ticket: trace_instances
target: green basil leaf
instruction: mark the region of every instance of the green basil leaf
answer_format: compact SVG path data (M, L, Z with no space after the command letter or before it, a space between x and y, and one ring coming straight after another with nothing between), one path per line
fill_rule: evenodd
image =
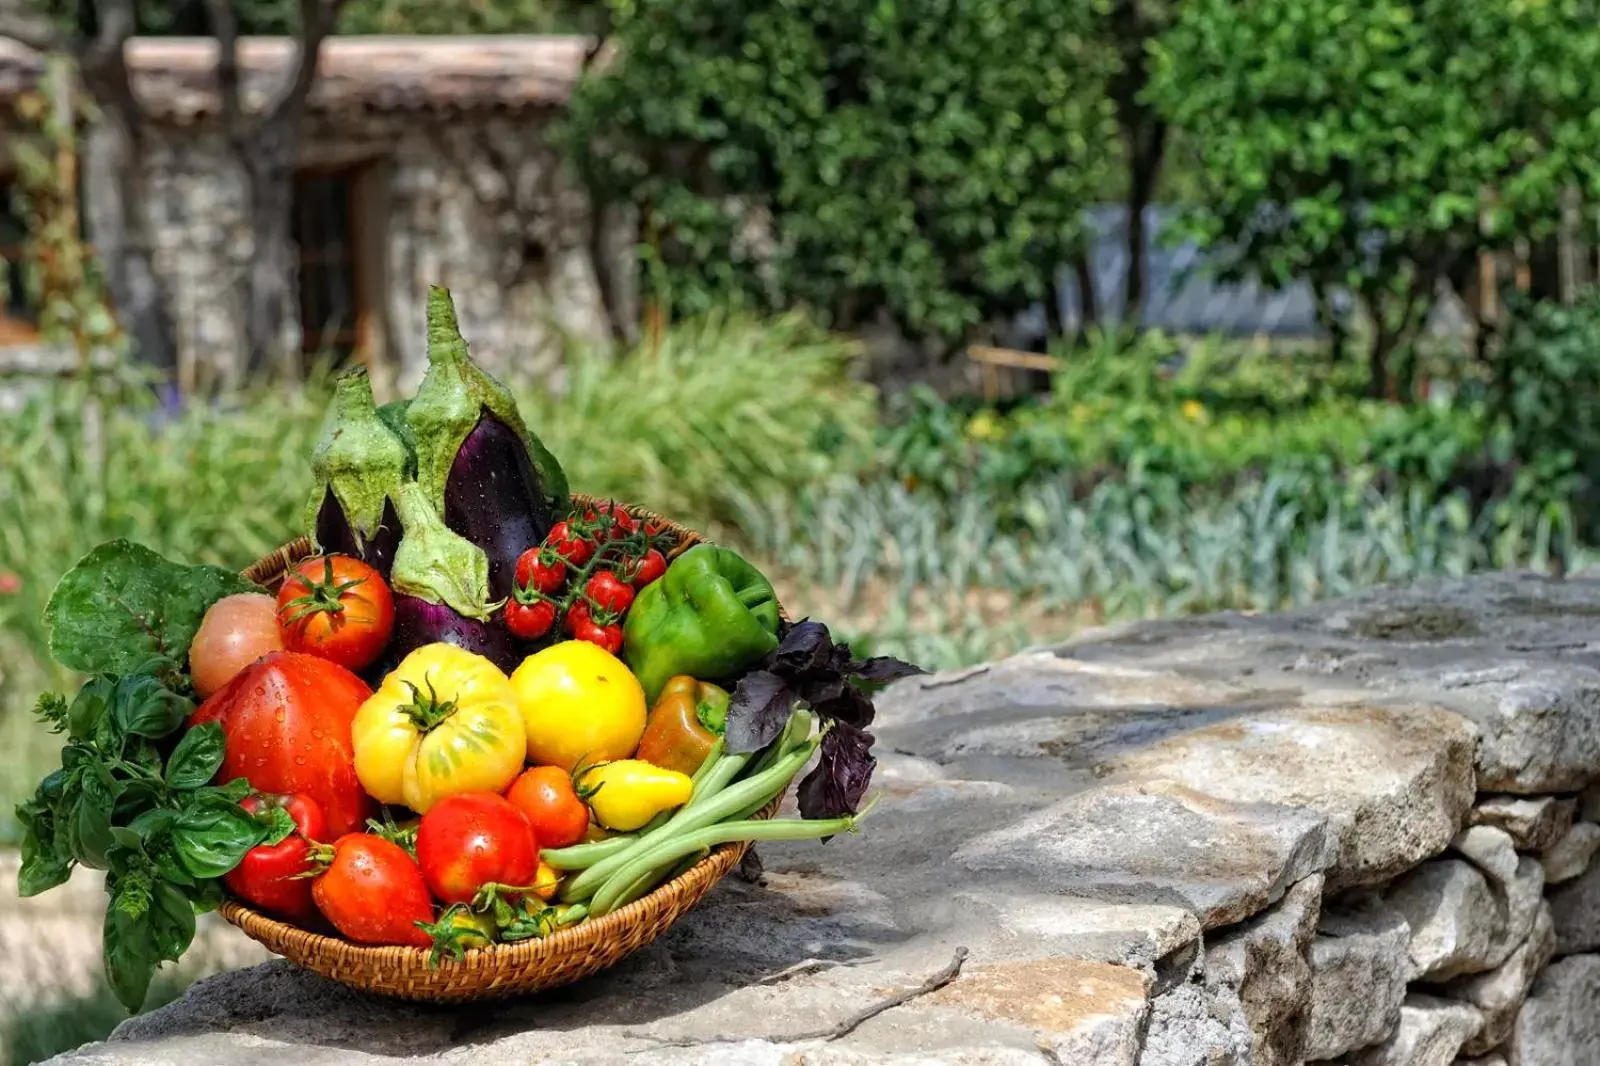
M163 791L156 783L144 780L133 780L122 783L121 792L117 799L113 819L117 822L129 822L160 804L163 798Z
M75 696L67 713L68 735L75 741L88 741L103 729L110 716L115 682L107 678L95 678L86 683Z
M143 846L143 838L135 831L128 827L114 826L111 829L111 836L116 845L130 851L141 851Z
M211 882L194 878L183 865L179 859L175 845L169 835L164 835L155 839L146 849L151 858L158 876L164 880L190 890L197 885Z
M72 866L72 856L59 853L55 846L54 816L51 811L30 802L17 807L17 817L24 827L21 848L21 865L18 876L18 894L25 898L38 895L67 881L70 877Z
M283 807L274 806L259 812L254 816L264 835L261 844L274 845L280 843L296 832L298 828L290 814Z
M112 827L108 811L103 809L86 795L75 806L72 818L70 835L73 856L83 865L92 869L105 870L109 867L107 853L115 842L111 832Z
M131 1012L137 1012L145 1001L152 978L159 963L159 954L154 944L150 923L131 916L123 910L114 905L107 909L103 930L103 962L108 983L123 1006Z
M184 736L168 760L166 775L167 784L174 789L191 790L203 787L216 775L223 762L225 739L221 723L211 722L191 728Z
M214 880L195 881L185 888L196 914L208 913L217 909L222 903L224 896L221 882Z
M64 666L85 673L132 674L156 657L181 664L206 609L226 595L261 590L231 571L215 566L190 566L173 562L146 548L121 539L100 545L88 553L59 581L44 611L52 655Z
M153 885L150 915L151 941L156 955L160 960L177 961L192 943L196 929L196 914L191 902L179 888L165 881L158 881Z
M247 779L243 778L236 778L226 783L205 791L203 795L237 803L249 795L252 790Z
M191 875L200 879L221 877L236 867L249 850L261 842L265 834L252 815L236 803L218 799L209 799L191 806L180 814L172 830L172 840L178 860Z
M131 820L128 827L138 834L146 843L155 841L167 835L177 820L178 812L170 808L155 808L144 812Z
M194 710L193 702L169 690L156 678L148 676L130 676L119 679L116 688L113 707L116 722L125 733L150 738L163 738L177 730Z
M39 695L33 712L48 728L49 732L56 734L67 732L70 728L70 704L60 693L47 692Z
M138 768L152 774L160 775L162 771L162 753L152 739L137 736L124 752L124 758Z

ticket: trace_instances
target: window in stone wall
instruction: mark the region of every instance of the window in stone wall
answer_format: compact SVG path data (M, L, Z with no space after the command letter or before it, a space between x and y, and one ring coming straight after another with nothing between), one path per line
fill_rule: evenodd
M38 312L26 291L23 274L27 229L15 185L0 175L0 347L38 340Z
M360 297L359 236L355 222L359 173L354 171L310 171L296 175L293 215L293 237L298 248L299 300L304 352L312 356L330 358L341 363L363 354L366 318Z

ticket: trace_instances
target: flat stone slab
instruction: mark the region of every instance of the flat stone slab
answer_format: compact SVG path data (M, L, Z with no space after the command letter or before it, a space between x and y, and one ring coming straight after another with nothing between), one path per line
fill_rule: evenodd
M1573 792L1584 788L1600 758L1600 579L1583 578L1555 581L1528 574L1483 574L1466 580L1428 581L1404 588L1371 590L1349 598L1276 615L1221 614L1166 622L1133 624L1088 633L1057 650L1062 656L1107 666L1132 666L1203 682L1243 685L1310 703L1377 700L1438 707L1457 712L1478 726L1477 783L1481 791L1525 795Z
M1303 808L1225 802L1162 779L1100 788L1068 798L965 844L951 859L956 868L983 878L994 875L1028 881L1051 891L1119 902L1179 905L1193 911L1206 929L1239 923L1279 899L1289 885L1325 870L1332 856L1324 819Z
M1105 772L1172 779L1207 795L1239 802L1303 805L1326 817L1338 852L1327 873L1330 888L1380 884L1442 850L1456 834L1473 801L1476 730L1459 715L1433 708L1392 708L1349 704L1329 707L1298 707L1244 714L1160 740L1149 747L1116 758L1102 767Z
M1517 849L1523 851L1541 851L1554 845L1572 826L1577 803L1573 797L1489 795L1479 797L1470 816L1470 824L1490 826L1504 830L1511 835Z

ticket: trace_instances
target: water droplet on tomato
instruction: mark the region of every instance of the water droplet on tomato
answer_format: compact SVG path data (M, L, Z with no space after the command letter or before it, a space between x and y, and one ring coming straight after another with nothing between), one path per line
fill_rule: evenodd
M295 765L302 766L306 765L307 760L305 756L295 756Z

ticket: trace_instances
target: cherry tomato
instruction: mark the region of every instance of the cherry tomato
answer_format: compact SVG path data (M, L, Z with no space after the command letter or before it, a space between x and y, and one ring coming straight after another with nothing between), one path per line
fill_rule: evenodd
M315 919L318 910L313 900L311 880L300 876L313 868L310 859L312 844L327 837L327 823L320 806L303 793L280 796L255 793L241 801L241 807L253 814L280 806L295 822L296 832L275 845L260 845L247 852L237 867L224 876L224 884L236 896L270 914L304 925Z
M444 903L470 903L486 883L520 886L533 884L537 872L539 846L528 818L505 798L492 792L459 793L437 802L422 818L417 835L417 857L430 891Z
M434 911L428 888L417 862L399 845L375 835L355 832L341 837L332 845L313 849L313 858L325 868L312 879L312 894L318 908L342 935L359 944L431 947L432 938L418 926L433 921Z
M561 589L567 578L567 568L563 559L548 547L535 547L527 550L519 557L516 568L515 583L519 589L529 589L545 595L555 595Z
M621 540L637 531L638 527L637 521L619 506L608 502L598 508L585 511L583 518L585 523L596 532L596 538L611 541Z
M636 590L641 589L658 579L665 573L667 566L665 558L659 550L651 548L642 555L628 560L624 563L621 576Z
M635 593L633 588L619 579L616 574L608 571L601 571L591 576L585 586L584 594L602 614L607 613L619 617L626 612L633 602Z
M350 556L329 555L302 560L287 576L277 596L278 619L286 648L331 660L351 670L360 670L375 661L385 648L394 624L394 605L390 590L377 570Z
M547 600L540 600L530 604L524 604L513 598L507 602L504 609L506 626L515 636L527 640L536 640L548 634L554 626L556 614L555 604Z
M190 674L197 694L203 699L218 691L244 669L266 654L285 649L277 620L275 600L265 594L246 593L224 597L212 605L205 614L189 649Z
M582 842L588 829L590 820L588 807L578 796L568 772L556 766L542 766L528 769L518 777L506 794L507 800L527 817L541 848L561 848Z
M566 629L575 639L595 644L613 655L619 655L623 640L622 627L611 622L601 623L592 618L588 603L580 601L569 609L566 620Z
M557 522L550 530L543 544L569 565L575 568L584 566L594 554L595 546L593 541L577 533L568 521Z

